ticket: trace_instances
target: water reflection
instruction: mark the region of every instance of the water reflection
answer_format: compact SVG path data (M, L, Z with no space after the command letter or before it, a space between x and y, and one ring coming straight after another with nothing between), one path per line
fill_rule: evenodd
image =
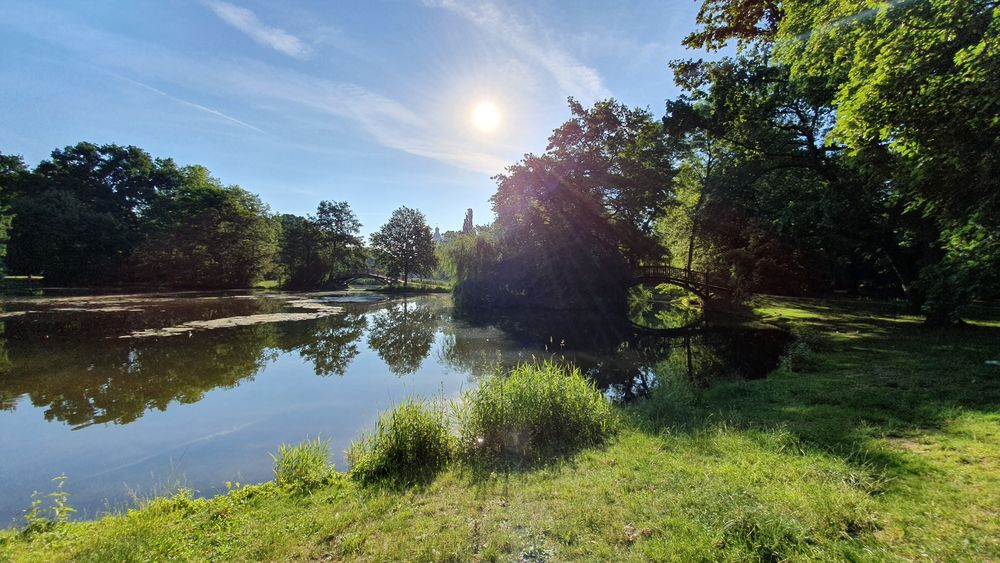
M407 396L454 395L497 367L543 358L575 363L615 400L630 400L649 392L661 374L680 375L697 387L725 379L761 377L774 367L787 338L782 332L739 329L702 330L671 336L639 330L625 319L613 320L584 312L456 313L446 295L373 302L358 295L301 295L189 294L7 300L0 315L0 451L27 453L0 457L0 522L6 523L30 502L30 490L44 488L52 476L66 472L80 512L100 507L104 499L121 499L124 482L141 491L151 483L181 472L189 485L208 495L233 478L249 482L270 478L270 453L277 444L320 434L333 440L333 451L340 452L387 407ZM201 320L299 311L308 304L341 308L322 318L197 331L169 337L120 338L135 332Z
M683 371L691 383L703 387L721 379L761 377L773 368L788 338L782 332L736 328L700 330L666 336L639 330L623 320L614 321L586 312L528 312L454 313L445 297L394 300L376 304L344 303L344 313L305 322L284 322L200 332L178 337L132 339L118 338L122 333L154 324L166 326L191 320L280 311L283 306L281 299L217 299L200 303L176 299L119 305L129 310L70 310L64 306L11 318L4 325L0 348L0 408L12 410L20 396L28 396L33 406L43 409L45 419L79 427L99 423L129 424L151 410L165 411L171 403L197 403L208 389L233 388L251 379L280 354L293 352L311 365L314 374L343 376L359 354L363 337L391 374L402 376L417 372L430 355L439 332L443 337L434 363L475 379L495 369L534 359L551 358L573 363L600 386L625 401L645 393L652 384L653 370L664 364Z
M372 316L368 340L368 344L386 363L391 373L398 375L404 375L416 372L429 354L444 312L441 301L415 300L405 298L397 302L388 304Z
M301 358L310 362L316 375L342 375L359 352L357 344L368 324L364 313L349 312L306 323L299 322L277 323L192 333L187 336L134 339L118 338L110 327L132 328L132 323L120 323L118 318L97 318L77 325L75 318L57 331L41 333L38 338L29 338L25 329L32 326L45 327L44 322L31 321L13 334L8 333L6 343L11 350L6 369L0 377L0 403L12 409L18 396L27 395L33 406L43 408L45 420L56 420L78 427L99 423L129 424L149 410L165 411L172 402L183 404L198 402L207 390L219 388L232 388L252 378L282 352L296 351ZM234 307L208 307L199 311L204 318L273 311L274 303L263 301L255 310L242 303ZM173 318L174 323L190 320L190 315Z
M358 342L368 328L368 319L364 313L350 310L343 315L323 318L311 323L287 323L283 326L278 327L276 345L279 350L286 351L297 350L299 355L311 363L316 375L325 376L334 375L343 376L351 363L359 354Z
M443 351L444 360L462 370L479 375L500 366L509 367L524 360L549 358L574 364L616 400L627 401L647 394L654 384L656 371L682 372L692 385L702 388L723 380L761 378L774 369L790 337L784 331L735 327L709 327L685 332L665 333L638 329L626 320L612 321L599 315L576 311L568 313L548 312L541 314L508 311L500 315L469 313L459 314L446 330L448 335Z
M702 300L697 295L680 287L668 284L662 284L655 286L637 286L630 289L628 297L629 316L631 320L641 327L660 330L680 329L693 327L701 321L703 310Z

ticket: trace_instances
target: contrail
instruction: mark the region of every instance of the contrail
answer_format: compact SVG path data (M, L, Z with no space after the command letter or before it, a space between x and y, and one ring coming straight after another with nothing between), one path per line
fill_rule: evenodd
M108 70L95 67L100 71L113 76L119 79L153 92L173 101L199 110L255 131L266 134L262 129L224 113L202 105L182 99L149 85Z

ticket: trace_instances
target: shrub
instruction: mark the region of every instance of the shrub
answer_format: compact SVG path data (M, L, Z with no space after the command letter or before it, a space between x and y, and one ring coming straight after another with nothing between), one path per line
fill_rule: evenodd
M805 344L811 349L815 351L823 351L831 349L829 344L822 332L815 328L807 326L796 326L791 329L792 334L797 341Z
M373 433L363 435L353 443L346 453L351 476L360 481L368 483L383 480L399 482L413 482L432 475L451 459L454 439L449 432L443 407L434 405L423 405L407 399L381 416Z
M333 471L333 465L329 463L329 441L324 441L317 437L315 440L308 440L296 445L280 444L278 453L270 455L274 461L274 471L277 484L298 493L309 492L325 482Z
M783 355L780 361L781 366L787 370L793 372L806 372L816 370L818 362L814 351L806 341L802 340L798 340L791 345Z
M499 455L527 457L564 452L586 445L599 443L613 432L616 420L610 404L590 380L586 379L577 368L567 368L551 362L536 365L523 364L506 373L496 373L481 380L479 386L464 395L459 415L462 442L465 450L471 454Z

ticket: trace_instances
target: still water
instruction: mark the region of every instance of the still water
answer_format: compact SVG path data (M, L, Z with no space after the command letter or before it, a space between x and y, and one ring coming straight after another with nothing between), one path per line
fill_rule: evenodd
M270 453L281 443L293 443L317 435L329 440L338 468L344 469L342 451L362 432L372 427L379 413L405 397L455 397L496 366L552 356L576 364L614 400L626 401L648 392L664 369L683 374L696 387L726 379L761 377L774 368L788 337L779 331L741 329L705 330L670 336L637 330L625 320L613 322L582 313L524 312L485 316L456 313L447 295L387 299L361 291L317 294L264 293L158 294L6 299L0 314L0 525L12 525L30 503L32 491L51 492L51 478L64 473L71 503L83 519L128 506L133 500L187 486L206 496L224 491L226 481L257 482L272 478Z

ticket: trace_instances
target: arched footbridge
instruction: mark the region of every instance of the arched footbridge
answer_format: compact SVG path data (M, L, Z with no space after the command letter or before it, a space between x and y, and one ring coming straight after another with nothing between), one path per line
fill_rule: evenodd
M633 283L638 284L653 284L666 283L682 287L704 299L714 297L723 294L732 294L734 290L727 282L719 279L705 272L701 272L665 265L644 265L636 268L633 274Z
M403 284L402 280L390 277L382 273L371 271L365 271L363 272L357 272L346 274L342 274L332 280L332 284L338 287L346 287L352 282L361 279L374 279L386 284Z

